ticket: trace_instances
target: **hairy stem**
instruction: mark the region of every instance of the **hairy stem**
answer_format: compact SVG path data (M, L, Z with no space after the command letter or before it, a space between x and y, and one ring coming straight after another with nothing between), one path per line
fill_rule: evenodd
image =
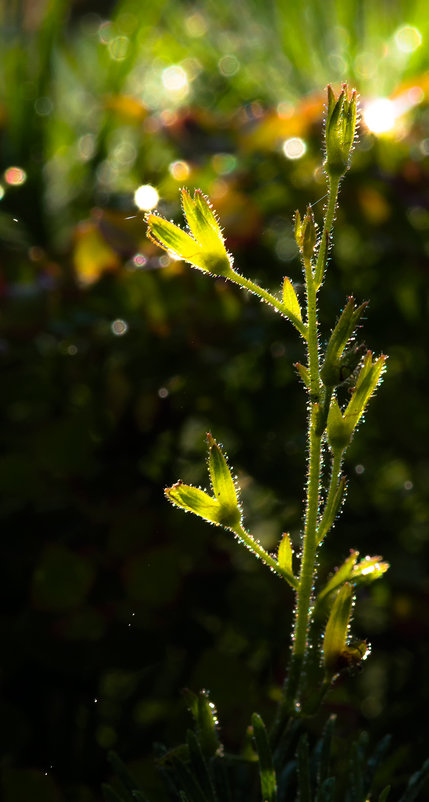
M309 453L309 463L303 549L297 599L293 643L290 668L284 692L284 698L281 706L285 713L293 711L298 700L300 679L308 644L307 637L311 611L317 544L317 529L319 509L321 464L322 458L322 436L318 433L320 384L319 367L317 309L317 291L312 272L310 260L304 258L307 300L308 350L308 364L310 379Z
M290 573L289 573L279 566L278 562L266 552L260 544L255 541L252 537L242 526L238 526L234 531L238 538L266 564L276 573L288 582L294 589L298 589L298 580Z
M233 275L228 275L228 278L235 283L247 289L272 306L283 315L288 318L302 336L304 340L307 340L307 328L303 322L296 317L286 313L282 302L255 283L232 270Z
M330 480L328 492L321 519L318 528L318 542L320 546L321 539L322 540L329 530L331 525L329 522L333 515L334 502L340 479L342 461L344 452L336 452L332 459L332 463Z
M329 178L329 185L328 200L322 235L319 249L315 271L315 283L317 292L323 281L323 277L326 261L330 234L333 226L334 218L338 195L340 180L339 178L335 179Z

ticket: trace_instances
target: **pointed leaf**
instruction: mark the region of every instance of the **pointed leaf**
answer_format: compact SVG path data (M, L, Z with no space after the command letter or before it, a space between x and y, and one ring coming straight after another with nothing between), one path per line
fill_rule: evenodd
M148 229L147 233L149 237L154 243L168 252L177 258L191 262L202 269L206 269L201 265L202 249L199 243L192 237L177 226L157 214L151 213L146 215L146 221L148 224Z
M209 758L221 753L223 747L219 739L218 730L218 723L216 709L213 703L211 703L207 692L203 690L198 694L197 727L197 732L202 751L207 758Z
M350 583L345 583L339 591L332 608L326 627L323 645L323 654L325 667L328 674L333 676L338 670L338 661L345 647L352 606L352 591Z
M332 526L339 513L344 500L347 486L346 478L342 476L339 481L332 503L329 508L325 508L319 528L318 533L318 540L320 544Z
M293 575L292 565L292 561L293 553L289 535L286 533L284 533L278 549L278 563L280 567L289 573Z
M345 582L351 580L356 563L359 556L359 551L351 550L350 555L335 572L318 596L318 601L320 601L342 585Z
M222 515L233 522L238 525L241 521L241 514L234 481L225 456L220 447L209 432L207 438L209 449L209 471L214 494L216 499L222 507Z
M285 315L290 315L291 318L295 318L302 322L302 314L298 299L294 288L289 278L285 276L283 284L283 297L282 301L284 308Z
M344 412L344 416L351 438L353 431L357 425L370 399L381 379L385 367L386 355L381 355L374 363L372 360L372 353L368 351L361 369L350 401Z
M350 297L338 320L329 340L320 374L325 386L336 386L344 381L341 370L341 356L357 325L368 303L364 303L355 309L354 298Z
M264 723L261 717L256 713L254 713L251 720L253 729L253 735L259 762L259 768L262 798L264 802L277 802L277 784L270 744Z
M391 785L387 785L380 794L378 800L378 802L387 802L388 797L391 789Z
M310 376L308 368L304 366L300 363L295 363L294 366L298 372L300 377L307 388L308 389L310 389L311 384L310 383Z
M351 574L351 580L356 584L368 584L380 578L389 568L389 563L383 561L381 556L373 556L375 557L366 556L356 565L355 565Z
M335 396L333 396L328 415L327 426L327 437L330 448L334 454L342 453L349 444L351 437L350 429L343 416L337 400Z
M218 501L199 488L187 485L179 481L171 487L165 489L165 494L170 501L175 505L185 510L193 513L213 523L219 524L221 507Z

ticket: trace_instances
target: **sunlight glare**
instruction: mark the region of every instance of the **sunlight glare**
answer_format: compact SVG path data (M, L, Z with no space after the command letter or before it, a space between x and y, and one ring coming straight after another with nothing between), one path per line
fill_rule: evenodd
M179 65L173 65L163 70L162 75L162 83L167 90L171 92L181 92L188 89L188 79L185 70Z
M379 134L387 132L394 128L397 116L394 102L386 98L379 98L369 102L363 109L363 119L368 129L375 134Z
M296 137L293 137L286 140L283 144L283 152L287 158L293 160L301 158L304 154L306 150L306 146L304 141L300 138Z
M159 200L159 196L157 191L152 185L141 185L136 190L134 194L134 204L140 209L144 211L149 211L156 207Z

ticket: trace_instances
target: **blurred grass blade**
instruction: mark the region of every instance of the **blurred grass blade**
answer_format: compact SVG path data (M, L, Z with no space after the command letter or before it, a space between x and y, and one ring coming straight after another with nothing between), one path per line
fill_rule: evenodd
M330 772L330 764L331 752L332 738L336 722L336 717L331 715L325 725L320 739L317 745L316 753L317 769L317 779L320 787L329 776Z
M380 794L378 800L378 802L387 802L388 797L391 789L391 785L387 785Z
M335 797L335 793L336 781L335 777L329 777L324 780L318 791L316 802L334 802Z
M218 733L218 723L216 709L214 705L210 700L207 691L200 691L197 704L197 731L200 745L203 752L206 757L212 757L222 749Z
M297 754L298 791L298 796L299 802L312 802L310 767L308 737L305 732L300 738L298 743Z
M216 796L209 772L207 763L204 757L202 749L197 737L194 732L190 730L187 735L187 742L189 750L190 767L196 780L201 787L205 795L208 802L217 802Z
M422 789L429 777L429 759L426 760L421 769L412 775L409 781L405 792L399 802L415 802L415 800L419 799L418 795Z
M259 762L259 769L262 797L263 802L277 802L277 784L271 749L268 737L264 723L259 714L254 713L251 719L254 742Z
M128 795L128 792L126 796L121 795L108 784L104 783L103 782L102 786L102 791L105 802L129 802L127 801L133 798Z

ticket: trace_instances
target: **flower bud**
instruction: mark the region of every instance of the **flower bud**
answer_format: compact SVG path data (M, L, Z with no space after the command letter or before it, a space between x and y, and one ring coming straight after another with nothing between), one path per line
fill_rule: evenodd
M332 89L328 84L328 107L325 128L326 157L325 164L326 171L330 179L338 179L342 177L349 167L350 155L356 129L357 103L356 90L352 91L349 98L347 86L345 83L337 99Z
M306 260L312 258L317 238L317 229L311 207L312 206L308 206L306 213L302 221L298 210L296 211L295 218L295 238L300 251Z

